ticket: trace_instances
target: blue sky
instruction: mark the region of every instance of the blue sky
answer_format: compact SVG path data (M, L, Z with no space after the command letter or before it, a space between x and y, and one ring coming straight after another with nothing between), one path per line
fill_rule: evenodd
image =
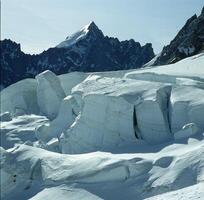
M121 40L129 39L133 38L134 40L144 44L148 42L152 43L156 53L161 52L162 47L170 42L188 18L194 14L200 14L201 10L204 5L203 0L1 0L1 39L8 38L20 43L23 51L29 53L38 53L56 45L65 39L69 35L76 31L91 21L95 21L95 22L105 35L117 37Z

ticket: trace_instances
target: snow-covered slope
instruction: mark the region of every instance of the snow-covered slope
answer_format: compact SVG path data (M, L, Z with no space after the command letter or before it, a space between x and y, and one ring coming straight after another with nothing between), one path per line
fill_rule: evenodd
M204 80L204 53L202 53L197 55L184 59L180 61L175 64L165 65L153 67L146 67L138 70L134 70L129 73L126 74L125 77L143 80L147 79L148 80L163 82L172 82L176 80L177 77L179 81L179 78L189 78L193 80L202 81Z
M86 37L90 30L92 30L92 27L95 27L95 25L93 21L92 21L80 30L70 36L67 37L65 41L61 42L60 44L55 47L60 48L66 48L71 46L75 44Z
M204 54L200 54L181 61L175 64L150 68L144 68L139 70L95 73L73 73L57 76L48 70L40 74L34 79L27 79L10 86L1 92L1 114L0 118L1 132L1 198L5 200L18 199L24 200L29 199L35 200L48 199L53 200L58 199L62 200L69 199L146 199L150 200L177 199L204 199L204 91Z

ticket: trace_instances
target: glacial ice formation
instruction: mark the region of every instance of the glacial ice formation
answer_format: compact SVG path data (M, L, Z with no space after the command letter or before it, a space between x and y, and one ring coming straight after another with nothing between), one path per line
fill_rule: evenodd
M125 72L126 71L115 72L86 74L77 72L57 77L53 72L46 71L36 76L36 80L30 79L22 81L9 87L1 92L2 100L2 113L8 111L14 116L34 113L44 115L50 120L36 127L35 135L45 148L45 146L59 145L59 149L64 153L78 153L89 152L97 150L108 150L135 143L139 140L152 144L158 144L163 142L173 140L174 134L182 130L184 126L190 123L194 123L198 128L197 134L203 132L204 128L204 84L202 80L203 75L201 69L202 62L204 55L200 55L185 59L168 67L169 74L164 74L166 66L161 66ZM190 75L193 71L191 65L200 71L200 78L195 71L192 77ZM16 92L15 88L19 89L19 95L15 99ZM182 75L180 67L185 69ZM56 138L54 144L52 138Z
M180 139L189 137L194 135L198 133L199 129L196 124L192 123L190 123L185 125L184 125L181 130L177 131L179 132L174 133L174 138L176 139Z
M48 123L48 119L46 117L32 114L33 115L25 115L13 117L12 120L8 121L1 121L0 124L1 131L0 129L1 146L6 149L12 148L15 144L31 143L33 146L33 143L37 142L37 139L35 135L36 133L36 129L44 124Z
M77 112L76 107L75 109L77 103L76 103L75 99L71 96L66 96L61 102L57 117L53 120L46 124L44 124L36 129L36 136L40 141L47 142L53 138L59 138L62 132L63 132L71 126L74 121Z
M65 96L64 90L63 90L59 79L55 74L50 71L46 71L36 76L37 84L37 96L38 104L40 108L40 111L50 119L52 119L56 118L62 100Z
M202 89L190 86L179 86L172 89L170 101L170 111L171 131L174 133L180 130L186 124L190 123L194 123L202 130L204 130L204 90Z
M0 92L1 100L1 113L5 112L9 112L14 116L18 115L27 114L38 114L39 112L39 108L37 103L36 92L37 82L33 79L26 79L21 81L20 81L15 84L8 87Z
M0 159L1 181L1 200L22 199L40 200L44 198L66 200L68 195L70 199L136 199L141 200L174 199L175 195L184 200L197 199L203 197L204 175L204 83L204 53L183 60L170 66L161 66L129 71L94 73L74 73L58 76L49 71L43 72L34 79L25 79L1 91L1 111L0 120L1 136Z
M62 152L67 153L77 153L94 151L94 149L99 149L106 148L119 145L124 142L135 140L135 135L133 125L133 112L134 106L125 101L121 98L118 98L101 95L89 95L84 98L84 104L83 109L77 119L71 127L64 133L64 137L61 138L62 146Z

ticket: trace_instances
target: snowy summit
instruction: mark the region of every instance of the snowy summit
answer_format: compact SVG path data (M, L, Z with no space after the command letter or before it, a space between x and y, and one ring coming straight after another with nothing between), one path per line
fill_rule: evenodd
M100 31L93 21L92 21L87 25L85 26L80 30L70 36L67 37L65 41L61 42L60 44L55 47L60 48L66 48L71 46L75 44L86 37L87 37L88 34L90 34L90 32L95 32Z

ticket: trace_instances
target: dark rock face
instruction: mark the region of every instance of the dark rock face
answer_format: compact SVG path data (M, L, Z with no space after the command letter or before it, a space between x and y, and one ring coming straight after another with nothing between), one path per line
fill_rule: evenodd
M32 65L31 64L33 59L31 55L27 55L22 52L20 48L20 44L18 44L10 40L7 40L7 39L0 42L1 54L1 64L0 68L1 72L1 86L7 86L17 81L27 77L29 75L25 74L26 68L30 68L28 67Z
M204 8L203 8L200 16L198 17L195 15L188 19L186 23L183 27L178 33L175 38L171 41L169 45L165 46L162 51L161 54L154 63L153 65L161 65L174 63L182 59L196 54L204 50Z
M125 41L120 41L116 38L112 38L104 35L92 21L86 28L82 29L71 36L66 38L64 42L60 43L57 47L49 49L37 55L32 55L24 54L20 49L20 45L10 40L4 40L0 42L1 50L1 83L4 87L16 82L24 78L33 77L37 74L47 69L52 71L57 74L67 73L74 71L81 71L86 72L118 70L138 68L152 59L154 56L152 45L149 43L143 46L133 40L133 39Z

